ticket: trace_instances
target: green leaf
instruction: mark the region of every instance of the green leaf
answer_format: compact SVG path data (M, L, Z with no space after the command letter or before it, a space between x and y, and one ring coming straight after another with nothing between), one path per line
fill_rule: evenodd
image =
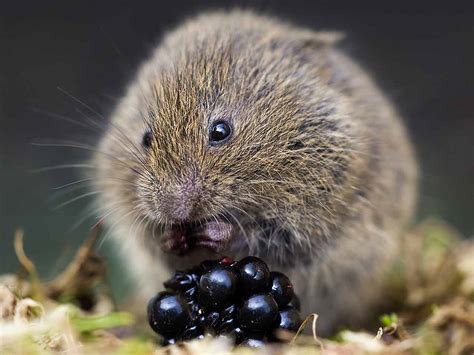
M398 317L396 313L391 313L389 314L385 314L381 316L380 317L379 319L383 327L389 327L393 325L398 323Z
M96 316L90 316L72 315L71 320L72 326L79 332L83 333L90 332L95 330L106 329L124 326L128 326L133 324L134 320L133 316L129 313L125 312L114 312L106 315Z

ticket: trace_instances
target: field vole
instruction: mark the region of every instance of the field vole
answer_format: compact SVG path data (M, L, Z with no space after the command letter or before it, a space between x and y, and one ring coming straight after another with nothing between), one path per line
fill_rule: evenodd
M102 191L98 203L126 264L137 281L145 309L146 299L156 293L173 270L193 265L205 258L216 258L216 254L232 256L257 255L269 263L270 267L288 274L302 300L303 312L317 312L320 316L318 330L326 335L344 322L360 324L380 296L381 274L396 254L398 237L412 216L416 192L416 169L412 149L398 114L369 77L352 60L335 48L333 35L298 28L274 19L243 11L205 13L184 23L164 38L149 60L144 63L113 114L110 125L100 143L94 159L96 188Z

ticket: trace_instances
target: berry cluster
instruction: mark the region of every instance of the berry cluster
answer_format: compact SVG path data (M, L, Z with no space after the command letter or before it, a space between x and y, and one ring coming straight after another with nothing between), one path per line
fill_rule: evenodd
M159 293L149 301L147 310L149 324L154 331L164 337L164 345L203 337L205 333L231 336L237 345L242 343L252 346L259 346L266 340L275 340L275 329L282 329L296 333L301 324L299 300L294 293L292 284L284 274L277 272L270 272L264 261L256 257L249 256L237 262L225 257L220 260L208 260L185 272L179 271L170 279L163 284L167 290Z

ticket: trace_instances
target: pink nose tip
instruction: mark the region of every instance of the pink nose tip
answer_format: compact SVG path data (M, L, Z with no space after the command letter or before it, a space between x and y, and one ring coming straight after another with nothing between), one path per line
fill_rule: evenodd
M190 219L194 213L194 206L191 202L187 201L177 198L175 198L173 202L168 205L166 209L166 213L170 219L180 222L185 221Z

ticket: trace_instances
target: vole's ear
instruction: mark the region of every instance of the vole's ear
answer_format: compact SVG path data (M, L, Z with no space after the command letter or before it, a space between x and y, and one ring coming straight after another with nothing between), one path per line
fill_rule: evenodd
M318 63L319 76L322 82L327 83L332 82L337 77L336 72L336 68L332 65L332 61L327 50L331 48L344 39L345 35L343 32L331 31L317 31L303 30L296 34L297 38L295 39L298 43L303 53L313 53L312 59L313 63ZM305 58L304 54L301 58Z

